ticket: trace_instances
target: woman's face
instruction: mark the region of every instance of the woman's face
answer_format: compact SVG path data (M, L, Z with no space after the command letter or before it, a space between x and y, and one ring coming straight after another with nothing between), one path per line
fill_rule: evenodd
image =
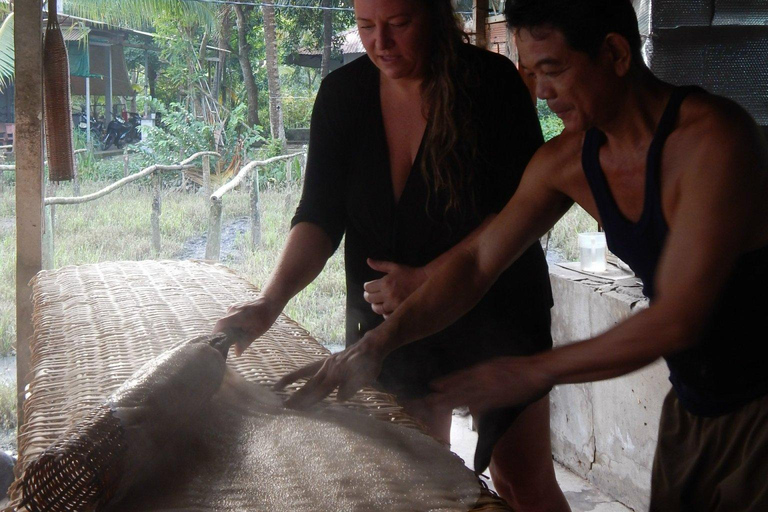
M423 70L429 49L429 30L426 10L422 1L416 0L354 0L355 12L361 40L369 57L383 75L390 79L420 79L423 75Z

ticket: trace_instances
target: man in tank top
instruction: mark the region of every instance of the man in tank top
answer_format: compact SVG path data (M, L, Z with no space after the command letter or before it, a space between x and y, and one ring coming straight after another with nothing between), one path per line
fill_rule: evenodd
M369 332L356 346L288 376L280 383L315 375L291 400L292 405L306 406L338 387L343 397L373 379L383 357L396 348L445 328L476 304L500 273L553 226L575 201L604 226L609 247L641 277L651 306L598 337L529 357L495 359L435 382L434 404L442 406L467 405L478 411L533 402L556 385L609 379L632 372L664 357L668 364L673 388L664 403L652 479L651 510L768 510L768 372L762 356L768 283L768 153L765 140L754 120L737 104L694 87L676 88L655 78L643 62L636 16L630 0L507 0L506 15L516 35L522 70L535 80L537 93L564 122L565 132L542 147L531 160L517 191L506 207L480 235L456 247L443 267L399 306L383 325Z

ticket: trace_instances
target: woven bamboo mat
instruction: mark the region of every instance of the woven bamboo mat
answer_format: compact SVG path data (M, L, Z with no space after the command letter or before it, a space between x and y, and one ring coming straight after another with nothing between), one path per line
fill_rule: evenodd
M33 280L34 335L31 341L31 381L24 407L26 420L19 437L19 465L23 468L93 407L99 405L143 364L179 342L208 332L231 304L255 298L259 290L224 266L197 261L145 261L141 262L115 262L69 267L42 272ZM227 363L249 380L269 386L286 373L329 354L304 328L282 314L275 325L239 358L231 357ZM347 405L382 420L414 428L420 427L396 405L391 396L372 389L364 389ZM503 502L484 489L473 512L510 511ZM15 483L11 490L12 506L19 501L19 488Z

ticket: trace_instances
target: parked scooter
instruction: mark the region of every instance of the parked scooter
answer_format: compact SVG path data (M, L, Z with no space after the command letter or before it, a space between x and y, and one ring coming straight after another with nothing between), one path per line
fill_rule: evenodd
M107 125L106 133L103 138L102 149L107 151L113 144L120 150L126 143L130 143L141 140L141 133L139 128L141 124L141 117L136 113L131 113L127 122L123 122L115 118Z
M103 122L99 120L92 116L90 119L90 128L92 136L101 139L103 130ZM84 134L87 130L88 124L88 119L84 111L79 114L75 114L74 117L75 124Z

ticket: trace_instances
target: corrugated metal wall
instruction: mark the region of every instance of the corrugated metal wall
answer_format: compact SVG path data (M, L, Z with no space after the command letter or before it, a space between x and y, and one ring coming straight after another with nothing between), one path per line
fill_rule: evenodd
M645 52L646 60L654 73L664 80L680 85L697 83L711 92L734 99L747 109L761 125L768 126L768 0L633 0L640 22L641 33L645 39Z

